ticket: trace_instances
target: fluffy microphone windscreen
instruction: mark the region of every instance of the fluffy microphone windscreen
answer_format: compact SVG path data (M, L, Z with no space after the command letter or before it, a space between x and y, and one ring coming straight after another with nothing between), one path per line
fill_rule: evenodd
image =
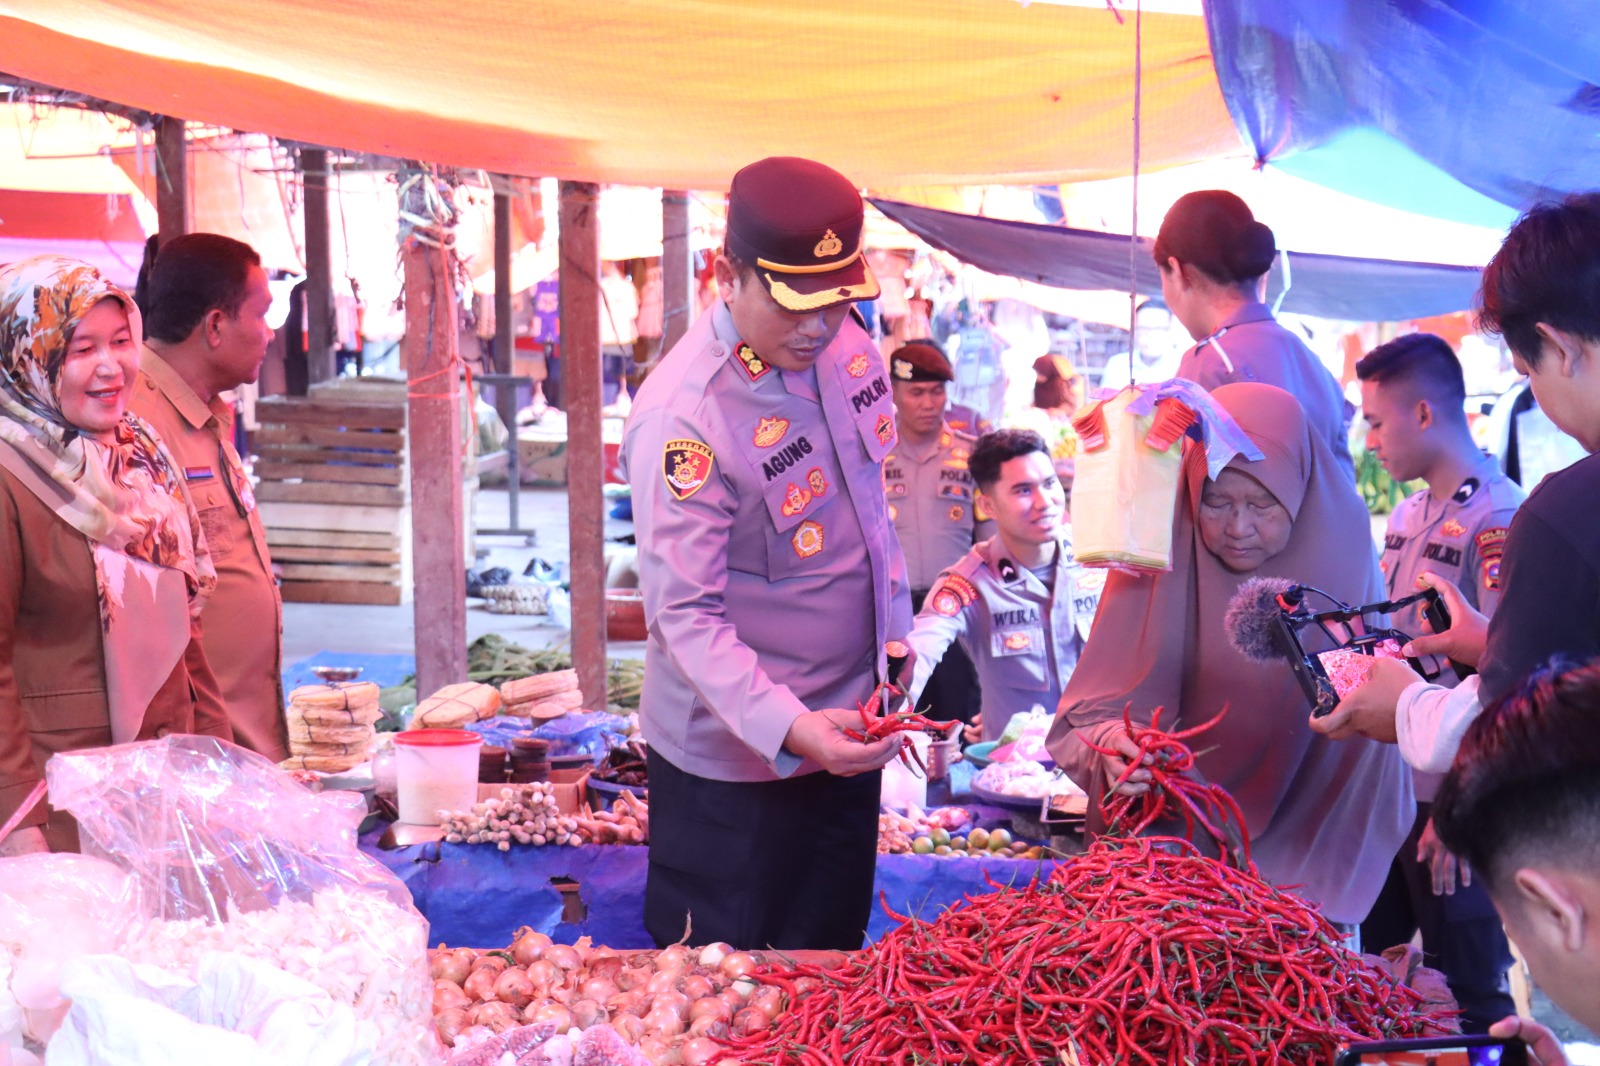
M1244 657L1261 662L1282 661L1286 660L1274 640L1273 621L1282 612L1276 598L1292 588L1294 583L1282 578L1258 577L1247 580L1230 599L1223 625L1231 643Z

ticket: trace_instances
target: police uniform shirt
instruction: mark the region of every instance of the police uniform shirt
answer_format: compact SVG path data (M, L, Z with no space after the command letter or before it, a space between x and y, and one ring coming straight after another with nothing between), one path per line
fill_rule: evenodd
M1501 584L1500 563L1508 527L1524 496L1523 490L1503 474L1496 459L1485 456L1453 495L1441 501L1426 489L1401 500L1389 518L1381 561L1390 598L1400 598L1417 591L1417 579L1424 571L1434 573L1459 587L1465 599L1483 614L1492 615L1499 600ZM1412 637L1428 632L1423 620L1423 606L1420 602L1404 609L1391 618L1394 626ZM1417 773L1414 778L1419 801L1430 801L1443 775ZM1435 683L1453 687L1459 679L1447 665Z
M958 561L978 541L994 534L993 521L979 518L973 481L967 464L976 439L945 426L935 439L917 448L902 439L884 461L883 479L888 508L904 557L909 584L913 590L928 591L940 571Z
M1389 519L1381 560L1389 595L1395 599L1417 591L1416 578L1428 570L1454 583L1473 607L1488 616L1493 613L1500 594L1500 564L1505 538L1513 516L1525 497L1523 490L1502 473L1497 460L1486 455L1453 495L1440 501L1428 490L1417 492L1399 502ZM1394 626L1412 636L1426 632L1419 603L1395 615Z
M1088 635L1105 584L1106 571L1079 567L1065 538L1058 546L1052 587L1010 558L997 535L973 547L960 561L941 574L916 618L908 642L915 656L909 693L914 701L951 641L959 641L971 657L980 679L985 740L998 739L1012 715L1040 706L1053 713Z
M779 372L740 342L727 307L719 301L701 316L640 388L625 431L621 459L633 491L642 593L650 628L640 712L642 733L652 748L690 775L726 781L766 781L819 768L781 748L793 720L807 710L854 706L869 695L883 667L882 648L909 630L909 595L883 492L881 462L895 445L896 433L887 369L872 339L850 321L805 373Z

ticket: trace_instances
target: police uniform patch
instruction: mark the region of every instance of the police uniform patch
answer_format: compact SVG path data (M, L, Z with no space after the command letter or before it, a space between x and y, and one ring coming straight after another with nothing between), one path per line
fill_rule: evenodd
M1074 584L1079 591L1097 593L1103 590L1107 579L1107 573L1105 569L1084 567L1077 570L1074 575Z
M1448 519L1440 528L1440 535L1451 538L1457 538L1462 536L1466 533L1466 529L1464 525L1455 519Z
M866 354L862 353L854 356L845 367L852 378L862 378L869 370L872 363Z
M1013 582L1019 577L1020 572L1016 565L1009 559L1001 559L997 566L998 573L1002 580L1008 583Z
M792 548L801 559L809 558L821 552L824 546L824 530L820 524L810 519L801 523L796 529L792 537Z
M955 505L950 508L948 513L949 517L952 521L958 522L965 518L965 511L963 507L959 505Z
M828 487L828 483L824 474L820 467L814 467L807 473L807 482L812 493L816 496L824 495Z
M758 447L767 448L774 446L782 440L790 425L790 420L777 416L763 416L758 423L753 436L753 441Z
M888 508L888 515L891 523L897 521L898 517L898 510L896 506L891 504Z
M966 486L959 483L947 482L941 484L939 488L939 495L943 497L964 500L968 498L968 490Z
M1467 503L1473 497L1480 487L1480 480L1475 477L1471 477L1466 480L1452 497L1453 501L1459 504Z
M781 509L783 516L790 517L802 513L812 501L812 494L802 489L792 481L787 487Z
M895 482L886 486L886 491L889 496L900 497L907 495L908 491L908 485L903 482Z
M970 450L964 447L957 447L951 451L952 459L960 461L964 469L970 457Z
M877 437L882 444L889 445L895 440L895 428L893 420L886 414L880 416L876 424L875 432Z
M1018 632L1005 635L1003 642L1005 649L1013 651L1023 650L1031 646L1031 637L1026 633Z
M941 448L947 447L951 444L953 439L951 434L947 431L941 433L939 444Z
M746 344L741 343L736 350L736 357L752 382L759 379L769 372L771 368Z
M714 462L714 452L703 442L690 439L671 440L665 444L663 454L663 475L670 492L679 501L686 500L697 492L709 478Z
M1496 527L1480 531L1475 538L1481 562L1482 583L1487 590L1498 590L1500 586L1500 564L1508 531L1507 527Z
M976 588L966 578L953 574L948 574L941 578L928 599L936 613L948 617L954 616L976 601L978 594Z

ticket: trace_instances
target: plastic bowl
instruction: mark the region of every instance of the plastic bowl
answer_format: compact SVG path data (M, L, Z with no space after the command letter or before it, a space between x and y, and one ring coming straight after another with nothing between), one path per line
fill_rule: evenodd
M990 756L999 743L998 741L989 741L971 745L964 750L964 758L980 769L987 767L990 763Z

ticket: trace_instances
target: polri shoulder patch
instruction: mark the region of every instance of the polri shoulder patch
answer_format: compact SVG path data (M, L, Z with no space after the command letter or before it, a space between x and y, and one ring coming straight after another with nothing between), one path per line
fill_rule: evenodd
M1500 587L1500 566L1504 551L1504 545L1509 530L1505 527L1494 527L1480 531L1474 538L1480 558L1481 580L1484 588L1497 591Z
M670 492L680 502L686 500L702 488L710 476L714 462L714 452L701 441L690 439L679 439L666 442L663 453L663 475Z
M946 574L938 582L929 596L929 601L935 613L952 618L977 600L978 594L974 585L967 578L954 574Z

